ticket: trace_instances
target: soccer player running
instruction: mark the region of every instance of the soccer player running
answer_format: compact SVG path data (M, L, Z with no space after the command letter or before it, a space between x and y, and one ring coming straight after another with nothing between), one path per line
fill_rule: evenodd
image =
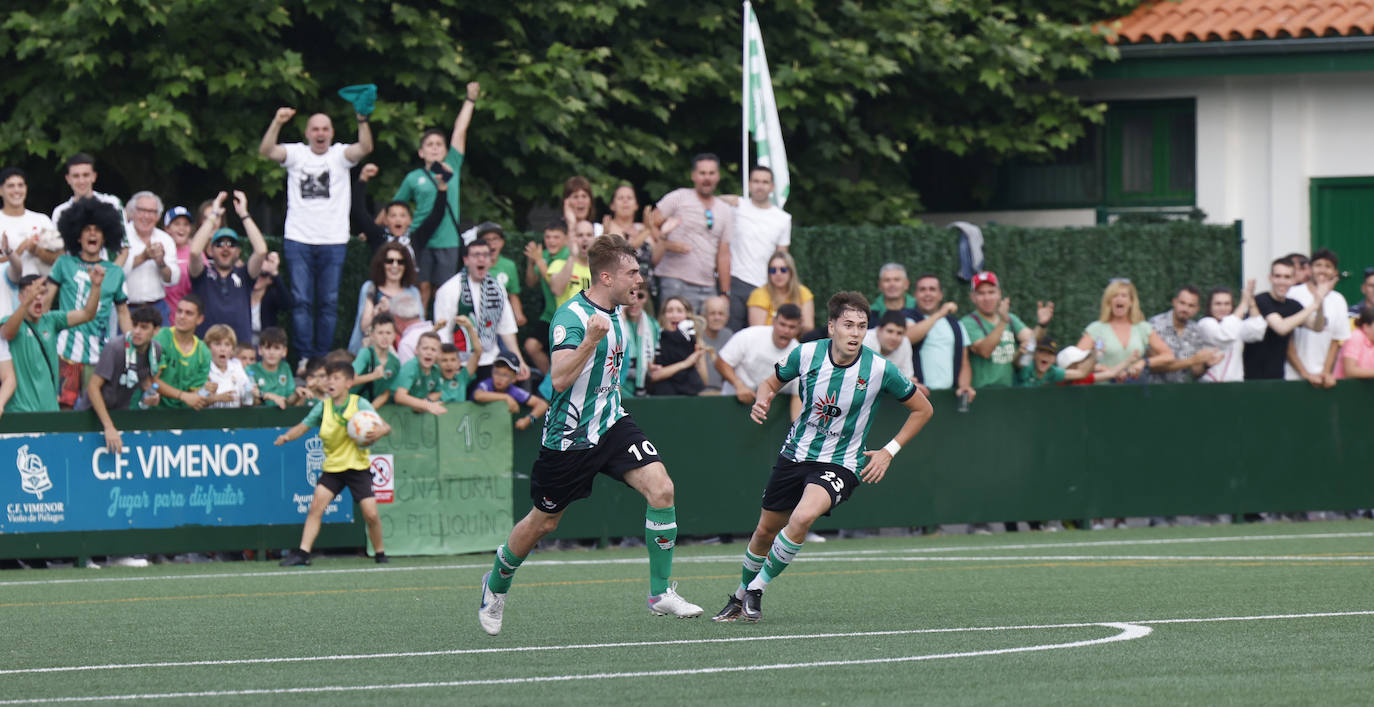
M758 424L765 422L773 395L789 381L800 378L799 393L806 411L793 422L764 491L760 519L745 553L741 584L713 621L759 621L763 591L796 557L813 523L849 497L859 482L877 483L883 479L894 455L933 417L933 407L897 367L863 344L870 304L857 292L841 292L829 299L828 337L796 347L759 386L750 416ZM881 450L862 450L881 391L895 396L910 412L899 432ZM868 461L856 474L862 454Z
M643 282L634 249L619 234L599 237L587 252L592 283L557 309L550 326L552 396L545 420L542 446L531 472L532 510L514 526L506 543L498 547L492 570L483 576L478 616L481 627L491 636L500 633L506 596L515 573L540 539L555 529L569 503L589 496L595 477L602 473L639 491L646 499L645 535L650 564L649 610L654 614L689 618L701 615L702 609L679 596L670 580L677 528L674 504L674 486L655 448L621 406L621 374L630 333L620 308L631 303Z

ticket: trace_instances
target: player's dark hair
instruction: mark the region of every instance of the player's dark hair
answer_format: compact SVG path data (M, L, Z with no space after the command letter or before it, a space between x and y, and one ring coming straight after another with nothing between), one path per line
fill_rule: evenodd
M607 234L596 238L588 252L588 262L591 276L594 283L602 272L614 274L614 270L620 263L623 258L628 258L633 261L637 260L635 250L624 237L617 234Z
M906 323L906 317L900 311L892 310L888 310L880 317L877 325L878 329L889 324L893 324L905 329Z
M800 309L798 305L791 303L785 303L779 307L775 315L774 319L786 319L790 321L798 321L802 318Z
M155 328L161 326L163 319L161 313L154 307L146 305L135 308L131 313L130 317L132 325L137 325L141 323L151 324Z
M327 375L332 375L336 373L343 373L348 379L354 377L355 372L351 363L343 360L326 360L324 368Z
M846 310L852 309L862 314L866 322L870 310L868 300L861 294L854 291L845 291L834 294L828 302L828 317L831 322L838 321Z
M265 347L271 345L287 347L287 336L285 331L279 327L269 327L260 331L259 340L259 345Z

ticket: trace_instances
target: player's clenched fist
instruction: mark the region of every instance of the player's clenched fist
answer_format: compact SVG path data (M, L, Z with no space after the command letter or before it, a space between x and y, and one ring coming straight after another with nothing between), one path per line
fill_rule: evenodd
M586 326L585 339L592 342L600 341L609 331L611 324L609 318L602 314L598 313L589 317Z

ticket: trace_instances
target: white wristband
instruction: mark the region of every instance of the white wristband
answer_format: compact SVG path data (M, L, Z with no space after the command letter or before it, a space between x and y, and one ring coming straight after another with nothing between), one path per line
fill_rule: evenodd
M893 439L888 442L882 449L887 452L894 458L902 446Z

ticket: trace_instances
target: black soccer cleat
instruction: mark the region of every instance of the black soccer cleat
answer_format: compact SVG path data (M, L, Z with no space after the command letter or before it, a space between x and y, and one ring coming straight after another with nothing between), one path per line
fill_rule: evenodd
M742 601L732 594L728 598L728 602L725 607L711 619L716 622L734 622L740 617L742 610Z
M309 566L311 562L310 554L297 549L288 552L278 564L283 567L296 566Z
M744 597L742 601L740 620L747 622L758 622L761 618L761 598L763 593L763 589L747 589Z
M378 564L386 564L390 562L390 558L383 552L377 552L374 556L375 562Z

